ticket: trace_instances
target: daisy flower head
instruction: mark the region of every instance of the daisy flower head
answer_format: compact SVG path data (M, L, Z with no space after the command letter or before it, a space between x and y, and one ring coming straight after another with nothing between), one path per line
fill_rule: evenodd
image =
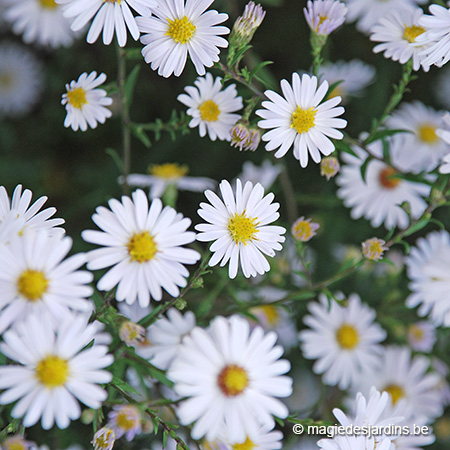
M296 220L293 224L291 228L291 233L295 240L299 242L307 242L315 236L320 226L319 223L311 222L311 218L306 219L302 216Z
M231 130L234 124L239 120L241 116L233 113L243 108L242 97L238 96L235 84L230 85L224 89L220 77L213 78L212 74L208 73L203 77L198 77L194 83L197 87L191 86L185 87L186 94L181 94L177 97L179 101L188 107L187 114L193 118L189 124L190 129L199 126L199 133L202 138L207 134L211 140L231 140Z
M386 332L375 322L375 311L363 304L357 294L351 294L348 298L347 306L342 306L332 299L330 308L326 296L322 294L319 298L319 302L312 302L307 306L311 314L304 317L304 322L309 328L300 332L299 337L303 354L308 359L317 360L313 367L313 371L318 374L323 374L323 383L333 386L337 384L340 389L346 389L357 382L363 371L373 369L379 363L382 347L378 344L386 338Z
M156 0L65 0L53 0L62 6L64 16L72 22L71 27L73 31L81 31L92 20L87 36L87 42L91 44L96 42L103 30L103 43L108 46L112 41L115 33L119 47L125 47L127 40L127 28L135 41L139 39L140 33L135 18L130 7L139 14L145 16L151 16L151 8L157 5Z
M398 136L404 140L404 146L408 149L398 156L398 166L407 171L415 173L422 171L431 171L438 165L444 155L450 151L450 145L444 138L447 132L450 136L450 132L443 130L450 128L443 118L444 112L435 110L418 101L410 103L404 103L387 119L386 124L387 128L408 130L408 133L402 133ZM445 133L443 137L441 133Z
M23 190L20 184L15 187L11 200L4 186L0 186L0 222L3 222L8 214L13 214L24 223L19 234L22 235L24 231L29 229L35 231L44 231L48 234L61 236L65 233L64 229L57 227L65 222L63 219L49 219L56 213L56 208L52 207L41 210L48 198L45 196L40 197L30 206L32 198L32 191L28 189Z
M176 308L170 308L167 313L167 318L163 317L153 324L148 327L146 335L146 344L137 347L136 352L142 357L149 360L154 366L162 370L167 370L170 366L178 354L182 340L196 325L196 319L194 313L189 311L182 315Z
M67 115L64 124L65 128L70 126L75 132L79 129L86 131L88 127L96 128L98 123L104 123L106 119L112 116L112 112L106 107L112 104L112 99L107 96L107 91L97 88L106 81L106 75L103 73L97 77L97 72L93 71L89 75L85 72L80 75L77 81L73 80L66 87L67 92L63 94L61 104L66 106Z
M5 43L0 45L0 116L14 117L21 116L29 112L39 99L42 89L42 66L34 54L24 47L14 44Z
M27 44L33 43L45 47L58 48L62 46L67 47L72 44L77 35L71 30L69 21L63 16L62 9L54 0L4 0L6 7L3 15L7 22L11 24L13 32L18 35L22 35L23 41Z
M148 167L148 174L130 174L127 178L127 184L131 186L144 187L150 187L149 195L150 199L157 198L161 198L164 193L169 186L174 186L179 190L183 190L195 192L202 192L206 189L211 189L215 187L216 181L206 177L195 177L187 176L189 169L186 165L181 165L177 163L165 163L161 164L154 164ZM123 182L123 177L118 181Z
M172 75L180 76L184 69L188 54L197 71L198 75L205 75L205 67L210 67L219 60L219 48L226 48L228 44L227 40L219 36L228 34L230 30L226 27L218 25L227 20L229 15L212 10L205 11L213 2L213 0L159 0L157 8L152 9L154 16L150 17L140 17L136 19L140 32L143 33L140 40L144 47L141 52L146 62L150 64L153 70L158 70L158 74L166 78Z
M95 450L112 450L116 439L114 430L106 426L99 429L94 435L92 442L91 442Z
M422 352L426 353L430 353L436 341L436 331L435 327L431 322L427 321L421 321L419 322L413 323L408 326L407 337L408 343L413 350Z
M175 384L174 389L177 394L189 398L181 403L177 411L181 424L185 425L195 422L191 434L195 440L205 436L209 442L223 435L234 444L243 442L247 439L257 439L258 432L262 426L272 430L275 424L272 414L283 419L289 414L286 406L274 397L288 397L292 391L292 379L284 375L290 368L289 361L280 359L284 350L279 346L275 346L276 334L272 332L265 334L260 326L251 331L248 321L238 316L226 318L218 316L211 323L207 330L197 327L184 339L178 355L168 372L168 376Z
M37 232L30 231L21 236L16 236L0 251L0 333L16 322L35 314L49 313L55 320L61 320L71 309L81 311L91 311L91 304L86 300L92 293L92 289L89 285L93 277L89 272L78 269L86 262L85 254L77 254L64 259L72 247L72 241L69 237L49 236L43 231Z
M400 173L395 167L400 167L400 162L405 160L405 151L410 149L405 146L402 137L397 134L388 141L392 166L376 159L371 159L366 165L365 180L361 174L361 167L367 159L367 153L358 147L353 148L358 157L347 153L341 155L345 163L341 166L341 170L335 180L339 187L337 193L338 197L342 198L345 206L352 208L351 215L354 220L363 217L370 221L374 229L382 224L388 229L393 227L406 228L410 222L408 214L400 205L404 202L409 202L412 219L418 219L426 209L427 204L424 198L430 194L430 186L420 183L412 182L399 177ZM383 142L379 140L372 143L367 146L371 152L381 158L383 154Z
M370 391L374 387L381 392L385 391L389 394L390 406L401 409L401 414L405 420L424 418L428 423L443 413L443 401L437 387L441 379L439 374L430 369L431 362L427 357L420 355L411 356L410 347L389 346L384 348L380 364L376 368L365 371L363 375L358 378L358 383L351 388L355 392L360 392L365 396L369 395Z
M112 378L111 374L103 369L113 363L113 357L107 354L108 347L94 343L89 348L85 348L95 338L98 328L95 324L86 324L86 317L68 313L60 321L52 323L49 318L44 315L40 317L33 315L3 335L3 341L0 345L1 352L15 363L0 367L0 389L4 390L0 397L0 404L9 404L17 401L11 413L13 418L23 418L24 427L31 427L41 419L42 429L50 429L56 421L57 428L66 428L72 420L78 419L82 413L77 399L90 408L97 409L107 397L107 392L97 384L109 383Z
M345 103L349 97L353 97L360 96L363 90L374 81L376 72L374 67L367 64L357 59L346 62L341 60L334 63L325 63L320 66L318 73L318 79L326 79L330 85L340 82L328 95L328 99L339 95L342 99L342 103Z
M394 10L388 15L381 17L377 23L371 28L370 40L381 43L374 47L373 51L376 53L384 52L384 56L400 63L403 64L412 59L413 63L413 70L418 71L421 67L426 73L429 69L429 65L424 65L422 61L426 58L423 54L423 47L416 44L416 38L425 32L425 28L420 25L420 19L424 15L421 8L403 9Z
M327 157L326 157L321 160L320 171L321 176L325 176L327 180L328 181L336 176L340 169L340 165L339 161L336 157L331 156Z
M267 427L260 427L257 433L256 437L251 438L247 436L245 439L240 442L231 443L225 435L221 440L220 438L212 443L205 442L201 448L203 450L245 450L249 449L256 450L277 450L282 448L282 443L283 435L280 431L268 429Z
M348 122L336 117L344 113L344 107L336 107L342 99L338 96L321 103L327 93L329 85L327 81L323 81L317 89L318 81L317 77L304 74L300 77L298 73L293 73L291 86L286 79L281 81L281 87L284 97L271 90L264 91L269 100L262 102L262 108L255 113L262 118L258 123L259 128L272 129L261 137L263 141L267 141L266 150L272 151L278 148L275 154L276 158L282 158L293 145L294 147L294 157L299 160L302 167L307 167L309 153L315 163L319 163L321 159L321 154L328 156L336 149L330 138L342 140L343 134L335 128L344 128Z
M138 407L134 405L115 405L112 411L108 414L109 422L108 421L109 426L115 433L115 438L118 439L125 435L127 441L131 441L138 434L142 432L142 420L141 413Z
M384 240L374 237L367 240L362 243L362 251L365 258L375 261L382 259L384 251L388 250L389 248L385 246L386 242Z
M215 241L209 248L214 253L209 262L209 266L215 266L220 262L221 267L229 262L229 277L233 279L237 274L239 264L246 278L261 275L270 270L270 266L264 255L273 256L282 249L281 243L286 239L282 236L286 231L284 227L268 225L278 219L279 203L272 203L275 194L271 193L264 196L264 189L258 182L254 187L251 182L247 182L243 187L240 179L237 179L235 193L228 181L224 180L219 185L223 201L210 190L205 191L205 195L211 204L201 202L198 214L209 223L196 225L195 229L200 232L197 236L197 240L204 242Z
M419 316L423 317L429 315L429 319L437 326L442 325L446 327L450 327L450 278L447 271L450 267L450 235L447 231L443 230L442 231L430 233L424 237L418 239L415 246L411 248L411 252L406 259L407 275L410 281L409 288L411 292L406 301L406 305L411 308L419 306L418 311Z
M82 236L85 241L102 246L102 248L88 252L88 269L97 270L113 266L97 283L98 290L108 291L117 286L116 299L132 305L137 299L141 307L147 307L151 298L157 301L162 300L162 288L174 297L178 296L180 287L186 286L186 277L190 274L183 264L195 264L200 258L200 254L194 250L181 247L195 241L195 233L186 231L191 222L169 206L164 207L160 199L154 199L149 207L147 195L141 190L136 190L131 197L123 196L121 202L115 199L109 201L110 210L104 207L98 207L92 219L102 231L88 230L83 231Z
M370 34L372 27L383 17L389 17L393 11L417 9L417 4L422 4L426 2L426 0L346 0L346 5L348 9L348 13L345 19L349 22L357 21L356 28L360 31L366 34Z
M337 0L308 0L307 5L304 9L304 14L307 22L311 30L318 35L328 35L339 27L344 23L347 10L345 4Z

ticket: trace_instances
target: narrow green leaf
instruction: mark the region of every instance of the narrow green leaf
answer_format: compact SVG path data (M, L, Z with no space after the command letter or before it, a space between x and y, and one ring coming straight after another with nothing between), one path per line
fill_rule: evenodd
M411 133L411 131L410 130L402 129L383 129L385 130L380 130L375 133L371 136L370 136L365 140L363 141L364 145L367 145L382 138L394 135L400 133Z
M113 376L113 378L111 382L117 388L122 391L126 393L131 393L135 394L140 395L140 392L130 385L121 379L115 376Z
M430 217L425 217L410 227L404 232L404 237L409 236L424 228L426 226L427 226L430 221Z
M341 140L337 140L333 141L337 150L350 154L353 156L357 157L357 155L353 150L349 144Z
M115 149L111 148L106 148L105 151L113 160L120 172L123 172L123 162L121 158Z
M249 74L248 79L248 81L251 81L254 76L261 71L264 67L274 63L271 61L262 61L262 62L258 64L255 68L253 68Z
M151 142L148 136L144 130L139 126L135 125L136 124L130 124L130 129L131 133L143 143L146 148L150 148L151 146Z
M128 104L128 106L131 106L135 87L137 81L141 66L138 63L132 70L128 76L125 82L124 88L125 96L127 100Z

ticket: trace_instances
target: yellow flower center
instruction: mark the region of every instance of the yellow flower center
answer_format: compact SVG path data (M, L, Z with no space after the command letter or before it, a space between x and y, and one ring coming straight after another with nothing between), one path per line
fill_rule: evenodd
M391 396L392 402L394 406L399 400L405 396L405 393L402 387L396 384L391 384L387 386L383 389L383 390L389 393Z
M255 448L256 446L253 442L252 440L251 440L247 437L245 441L242 443L240 443L232 445L232 449L235 450L251 450Z
M69 376L69 366L67 361L55 355L49 355L40 361L37 365L35 371L36 377L41 384L48 388L53 388L63 386L66 382Z
M180 165L176 163L166 163L159 165L152 165L149 169L149 173L154 176L161 178L168 179L173 179L180 178L184 176L188 173L189 169L186 165Z
M217 382L219 387L224 394L229 397L234 397L242 393L248 385L249 379L246 371L242 367L232 364L224 367L218 376Z
M240 243L247 244L247 242L255 238L256 233L260 231L255 227L257 227L256 218L250 218L246 216L245 211L241 214L235 213L234 216L230 217L228 224L228 229L230 232L232 238L235 242L237 246Z
M264 305L260 307L259 307L265 315L270 326L276 326L280 319L280 317L277 307L273 305Z
M409 327L409 334L417 341L422 341L424 338L424 334L425 336L424 330L415 324L411 324Z
M78 109L82 109L83 105L87 103L86 96L86 91L82 88L76 88L67 92L68 101L73 107Z
M133 429L135 426L135 421L133 416L129 414L128 415L128 410L123 409L125 410L119 412L117 415L117 419L116 419L118 427L126 431Z
M140 263L146 262L154 258L158 250L157 246L152 235L147 231L142 232L133 234L129 240L127 246L128 252L130 256L131 261L136 261Z
M189 42L192 38L196 30L196 26L189 20L187 16L182 17L184 18L171 20L167 18L169 25L169 30L164 34L171 37L174 41L178 43L185 44Z
M397 187L401 181L401 179L395 177L398 173L396 170L390 167L388 167L380 171L379 176L379 181L381 186L386 189L393 189Z
M420 35L425 32L425 28L416 25L408 26L405 25L404 30L403 38L406 40L410 43L414 43L416 38Z
M2 443L2 447L1 448L5 450L26 450L30 447L29 446L22 437L18 436L14 436L12 437L7 439Z
M115 2L119 3L119 5L121 4L121 0L103 0L105 4L105 2L113 3L117 3Z
M215 102L211 100L207 100L200 105L199 108L200 115L202 120L205 121L209 122L213 122L217 121L220 114L220 110L218 106Z
M359 335L357 331L354 326L348 324L344 324L336 331L336 338L338 343L341 348L346 350L350 350L356 347L359 342Z
M14 84L14 76L10 73L7 72L5 73L0 74L0 87L7 88L5 89L11 88Z
M374 261L378 261L382 256L387 247L384 247L385 241L376 238L372 238L364 242L362 246L364 256L369 259Z
M111 444L115 441L115 434L114 430L110 429L107 429L95 439L94 446L97 449L105 449L110 448Z
M313 235L313 231L310 222L305 220L301 220L294 224L293 228L292 229L292 233L294 237L296 240L305 242L309 240Z
M315 126L315 118L317 111L312 107L308 109L302 109L298 105L296 109L293 113L291 117L291 127L295 129L299 134L305 133Z
M40 3L43 8L52 9L58 8L56 7L58 6L57 3L54 1L56 0L40 0Z
M16 284L18 293L29 301L34 302L42 298L42 297L47 291L49 282L42 271L38 271L29 269L23 272L18 278Z
M421 141L428 144L434 144L439 139L436 133L436 128L434 125L428 124L424 124L418 127L418 136Z

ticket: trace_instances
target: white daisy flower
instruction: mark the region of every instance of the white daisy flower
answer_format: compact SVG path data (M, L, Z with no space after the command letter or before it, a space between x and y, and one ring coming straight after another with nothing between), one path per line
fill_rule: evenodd
M30 111L39 99L42 89L42 67L36 56L24 47L14 44L0 44L0 116L5 116L14 117L23 115Z
M346 20L349 22L357 21L356 28L360 31L366 34L370 33L372 26L376 24L380 18L389 16L394 11L417 8L417 4L422 4L426 2L426 0L346 0L346 5L348 9Z
M245 184L248 181L252 182L253 184L260 183L264 189L269 189L274 183L276 179L282 171L282 165L278 164L272 164L272 162L268 160L264 160L260 166L256 166L253 162L249 161L244 162L242 167L242 171L237 178L241 179L241 183Z
M227 40L218 36L228 34L230 30L226 27L217 25L228 19L228 15L214 10L205 11L213 2L213 0L158 0L158 7L152 10L154 17L140 17L136 19L140 32L143 33L140 40L144 46L142 53L147 63L151 63L152 70L158 69L158 74L166 78L172 75L179 76L184 69L188 53L198 74L205 75L205 67L212 67L215 62L219 61L219 47L224 48L228 46Z
M375 368L379 362L382 349L379 343L386 338L386 333L375 321L375 311L363 304L357 294L351 294L348 298L348 303L345 307L332 300L330 305L325 295L321 294L318 302L312 302L307 306L311 314L304 317L304 322L309 328L300 332L299 337L303 354L306 358L317 360L313 367L314 373L323 374L323 383L330 385L337 385L342 389L346 389L357 382L363 371L367 369Z
M326 79L330 85L340 82L327 97L332 98L338 96L342 97L342 104L350 97L360 96L363 90L374 81L376 71L374 67L367 64L359 60L355 59L347 62L341 60L334 63L325 63L320 66L318 74L319 79Z
M258 431L256 437L251 438L247 436L242 442L235 442L237 443L230 442L226 435L211 443L206 441L200 446L201 450L249 450L247 449L256 450L277 450L282 448L282 443L283 435L279 430L272 431L266 427L261 427Z
M431 323L427 321L420 321L409 325L407 331L407 337L408 343L414 351L418 351L426 353L430 353L436 341L436 337L435 326Z
M214 80L211 74L207 73L205 77L198 77L194 83L198 87L190 86L185 87L186 94L180 94L177 98L179 101L188 107L187 114L194 118L189 123L189 128L199 127L199 133L202 138L208 133L209 138L214 141L217 139L231 141L231 136L230 132L233 126L241 116L233 113L243 108L242 97L237 96L236 86L233 83L223 90L223 88L220 76Z
M5 246L0 250L0 334L12 324L29 316L46 312L50 313L55 320L61 320L70 309L81 311L91 311L91 304L85 299L93 293L92 288L88 285L92 280L92 274L86 271L78 270L86 261L85 255L79 254L64 259L72 247L72 241L69 237L49 236L44 232L30 232L25 233L22 237L15 237Z
M183 337L188 334L196 325L196 319L194 313L188 310L184 315L174 308L170 308L167 313L167 318L162 317L156 322L147 328L146 339L146 344L137 346L136 351L140 356L150 361L154 366L163 370L167 370L170 366L178 354Z
M126 178L128 185L140 187L150 187L149 195L150 199L157 198L161 198L164 193L169 186L174 186L179 190L183 190L195 192L202 192L206 189L212 189L217 185L216 181L206 177L196 177L186 176L189 170L187 166L174 163L165 163L163 164L156 164L149 166L148 175L140 174L131 174ZM123 183L123 177L121 177L118 182Z
M426 209L427 204L423 198L428 196L430 192L430 186L398 178L399 172L392 167L377 159L370 160L366 166L365 179L364 181L361 174L361 167L367 158L367 153L360 148L354 147L353 150L357 153L358 157L346 153L341 156L346 164L341 165L341 170L336 178L336 182L340 187L337 192L338 197L342 198L345 206L352 208L351 215L354 220L363 217L369 220L374 228L379 227L382 223L388 229L398 226L403 229L409 225L409 215L399 206L404 202L408 202L411 208L411 216L415 219L419 218ZM402 137L397 134L389 141L391 162L394 167L399 167L398 162L404 160L405 151L410 148L405 146ZM372 153L380 157L383 155L382 140L371 143L368 147Z
M23 41L28 44L33 43L46 47L58 48L62 46L66 47L71 45L76 35L71 29L69 21L63 16L61 7L53 0L4 0L6 7L4 17L11 25L14 33L22 36Z
M23 418L24 427L31 427L41 419L42 427L47 430L51 428L55 421L58 428L66 428L72 420L78 419L82 412L76 399L93 409L98 409L108 394L97 384L110 382L112 378L111 374L103 369L113 363L113 357L107 354L107 346L93 344L88 348L84 349L94 338L97 331L96 324L86 324L85 317L68 314L52 326L51 322L44 317L30 316L27 320L17 324L16 328L5 333L0 348L2 353L17 364L0 367L0 389L5 390L0 396L0 404L8 404L18 401L10 414L15 418Z
M103 246L88 253L88 267L91 271L113 266L100 280L97 285L99 290L108 291L118 286L115 299L131 304L138 300L142 308L148 306L151 297L158 302L162 297L162 288L174 297L179 295L179 287L186 287L186 277L190 274L183 264L195 264L200 258L200 253L181 246L195 241L195 233L186 231L191 222L188 218L184 218L172 208L167 206L163 209L161 199L154 199L149 207L147 196L141 189L132 193L132 198L123 195L121 203L115 199L109 200L110 211L104 207L98 207L92 219L104 231L84 230L82 236L85 241Z
M114 429L116 440L125 435L127 441L132 441L136 435L141 433L142 429L142 419L141 412L137 406L129 404L131 405L115 405L112 411L108 413L109 425L113 431Z
M288 410L276 397L288 397L292 391L292 379L284 375L290 368L288 360L279 360L284 350L279 346L274 346L277 334L270 332L265 335L261 327L256 327L251 333L248 321L238 316L233 316L227 319L219 316L212 321L209 329L194 328L189 335L185 337L177 357L168 372L168 377L175 382L174 390L177 394L190 398L180 404L177 413L181 423L185 425L195 422L191 434L195 440L205 436L208 441L212 441L222 434L232 443L244 442L248 438L257 440L259 428L263 426L270 430L275 424L272 414L282 419L287 416Z
M85 72L80 75L77 81L73 80L70 84L66 84L67 93L63 93L61 104L66 106L67 115L64 124L65 127L71 127L75 131L79 130L86 131L88 127L96 128L98 123L104 123L107 118L111 117L112 113L106 106L111 105L113 101L110 97L107 97L107 92L102 89L96 89L107 80L104 72L97 77L97 72L93 71L89 75Z
M40 211L47 200L46 196L39 197L30 207L32 197L32 193L29 189L25 189L22 193L22 185L16 185L11 200L4 186L0 186L0 222L4 221L6 216L12 212L23 222L22 232L28 229L36 231L43 230L48 234L61 236L65 233L64 229L57 227L65 222L63 219L49 219L56 213L56 208L52 207Z
M381 392L385 391L389 393L391 406L402 408L402 416L407 420L419 418L424 418L429 422L440 416L443 411L443 401L439 392L436 388L440 380L440 375L430 369L431 360L421 355L411 356L411 350L407 347L388 346L384 350L380 365L376 368L366 371L357 379L358 383L354 386L353 391L368 395L373 386Z
M279 203L272 203L275 194L270 193L264 196L264 189L259 183L254 186L251 182L247 182L243 188L241 181L237 178L235 194L228 181L223 180L219 186L223 200L210 190L205 191L205 195L211 204L201 202L198 214L209 223L196 225L195 229L200 232L197 236L197 240L204 242L215 241L209 248L214 253L209 262L209 266L215 266L220 262L221 267L229 262L229 278L236 278L239 264L246 278L261 275L270 270L270 266L263 254L273 257L276 251L282 250L281 244L285 239L282 235L287 231L281 226L267 225L278 219Z
M424 58L422 46L417 45L416 38L425 32L425 28L419 25L421 17L424 15L421 8L413 9L400 9L391 11L388 15L380 18L376 25L373 26L370 31L370 41L381 42L373 48L374 53L384 52L384 56L400 63L403 64L412 59L413 61L413 70L418 71L421 67L426 73L429 69L429 65L423 65Z
M428 315L431 321L437 326L442 325L446 327L450 327L450 280L449 272L450 266L450 235L446 230L429 233L428 235L417 240L416 246L411 248L411 252L406 259L407 273L409 280L410 278L409 288L412 292L406 300L406 305L411 308L419 306L418 313L421 317Z
M339 27L344 23L347 9L344 4L337 0L313 0L315 1L308 0L307 5L303 10L307 22L311 30L317 34L322 35L328 35Z
M271 100L262 102L263 109L257 110L256 114L264 119L258 122L258 126L264 129L273 129L262 136L262 141L269 141L266 145L266 150L272 151L278 148L275 154L276 159L284 156L294 144L294 157L299 160L302 167L307 167L309 152L314 162L319 163L321 159L321 154L328 156L336 149L330 138L342 140L343 134L335 128L344 128L347 123L344 119L335 118L344 112L344 107L335 107L340 101L341 97L335 97L320 104L327 92L329 86L327 81L323 81L317 89L318 81L316 77L303 74L301 79L298 73L292 73L292 87L287 80L281 80L281 87L284 98L275 92L270 90L265 91L265 95Z
M421 52L426 56L422 64L431 65L435 65L442 66L450 60L450 52L449 48L450 44L450 10L442 6L435 4L431 4L429 7L429 11L432 15L423 15L420 21L420 25L424 27L426 31L422 35L417 38L417 42L426 47Z
M93 19L87 35L87 42L91 44L96 42L103 29L103 43L108 46L112 41L114 34L116 34L117 41L120 47L125 47L127 40L127 27L134 40L138 40L140 35L137 23L130 7L142 16L151 16L151 8L156 6L157 2L153 0L55 0L58 4L62 5L64 17L72 21L71 28L75 31L81 30Z
M447 154L450 150L450 144L440 137L439 129L450 135L450 132L443 130L445 124L443 121L444 112L435 110L418 101L413 101L415 102L402 104L386 121L386 127L393 129L401 129L410 131L400 135L404 140L404 147L408 149L400 155L397 162L397 166L402 169L409 172L417 173L424 170L428 172L436 168L443 156Z

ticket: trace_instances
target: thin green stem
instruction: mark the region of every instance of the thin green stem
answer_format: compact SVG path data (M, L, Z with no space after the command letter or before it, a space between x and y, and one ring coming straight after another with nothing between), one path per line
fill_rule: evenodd
M311 32L310 40L311 48L311 52L313 60L313 75L317 77L321 65L323 61L322 55L322 50L326 43L327 39L327 35L320 35L314 32Z

